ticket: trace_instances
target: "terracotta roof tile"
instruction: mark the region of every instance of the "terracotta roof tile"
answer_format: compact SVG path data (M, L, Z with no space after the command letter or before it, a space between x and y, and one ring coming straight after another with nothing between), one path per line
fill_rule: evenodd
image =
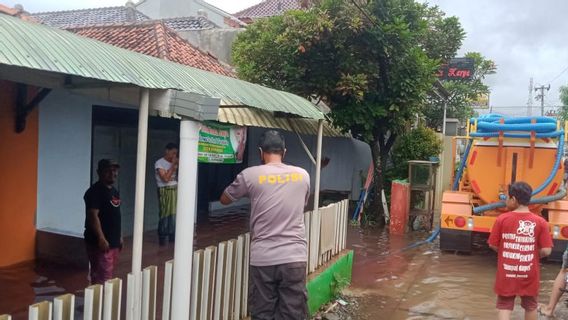
M0 14L5 14L11 16L17 17L21 19L26 21L37 22L36 19L32 18L27 12L20 8L13 8L0 4Z
M186 41L165 25L165 22L158 20L151 21L107 26L97 26L78 28L70 28L68 31L126 49L204 70L231 77L236 77L235 73L228 67L224 65L215 58L199 50Z
M248 20L248 21L261 18L281 15L285 12L291 10L298 10L302 8L302 0L265 0L258 4L243 10L234 14L237 17L242 20Z

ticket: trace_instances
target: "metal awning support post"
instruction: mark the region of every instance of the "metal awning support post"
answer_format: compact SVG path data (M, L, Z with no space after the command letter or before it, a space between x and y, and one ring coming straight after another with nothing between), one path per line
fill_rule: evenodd
M445 136L446 132L447 113L447 103L448 105L447 99L444 100L443 109L443 118L442 131L442 135Z
M178 190L176 224L176 239L174 253L174 258L172 296L172 307L171 319L189 319L190 315L190 296L193 252L194 224L196 213L196 208L198 152L198 143L200 126L199 122L188 120L182 120L180 126L180 139L178 179Z
M323 130L324 120L320 119L318 122L317 148L316 163L316 171L314 191L314 213L319 209L319 196L320 190L321 168L322 152Z
M131 299L129 299L130 303L127 307L127 319L139 319L141 314L141 298L142 276L141 270L142 264L143 231L144 219L145 184L148 131L149 99L149 89L141 89L140 96L139 115L137 145L137 156L135 186L134 226L133 231L132 266L131 274L132 273L134 282L128 288Z
M436 181L436 185L434 188L434 200L436 203L440 203L437 198L442 199L440 196L443 195L443 190L444 164L445 166L444 159L444 154L443 150L440 156L438 170L437 174L438 176ZM447 122L447 115L448 97L445 97L443 104L443 113L442 136L442 144L446 143L445 142ZM434 205L435 213L437 215L441 214L441 207L436 210ZM437 221L438 224L439 222L434 216L432 222Z

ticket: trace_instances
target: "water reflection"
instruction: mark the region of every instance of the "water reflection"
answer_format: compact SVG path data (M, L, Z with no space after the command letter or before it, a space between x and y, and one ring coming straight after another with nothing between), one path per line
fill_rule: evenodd
M474 252L470 255L440 252L437 242L409 250L402 249L417 240L425 239L429 234L423 233L413 233L402 236L390 236L385 229L362 229L351 227L348 234L350 247L355 251L352 286L347 293L358 297L359 303L358 314L353 318L362 320L369 319L409 320L422 319L496 319L495 298L493 287L496 265L496 256L485 244L485 237L478 235L474 241ZM557 263L545 263L542 265L540 302L546 302L559 267ZM568 308L561 302L557 308L556 319L568 319ZM518 301L513 314L513 319L519 319L524 316Z
M72 268L68 266L49 263L35 263L31 262L8 267L0 268L0 314L11 314L14 320L22 320L27 319L28 306L34 303L47 300L52 301L54 297L67 293L76 294L76 301L75 318L82 318L82 310L84 290L89 284L87 280L88 270ZM193 245L196 249L218 244L219 242L233 238L248 231L249 227L248 207L242 207L222 210L212 213L206 221L200 222L197 226ZM145 232L143 247L143 266L154 265L159 266L158 279L157 314L161 314L161 310L163 278L163 266L165 262L173 258L174 245L159 247L156 231ZM121 254L115 275L124 280L131 269L131 238L125 240L125 247ZM127 296L123 293L123 307ZM123 282L123 291L127 285ZM126 308L122 308L123 314Z

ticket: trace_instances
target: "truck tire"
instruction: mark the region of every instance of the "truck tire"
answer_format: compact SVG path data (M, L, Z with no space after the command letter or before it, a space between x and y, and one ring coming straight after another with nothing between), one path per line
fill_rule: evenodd
M472 232L459 230L447 229L442 228L440 234L440 250L445 251L454 251L467 253L471 253L472 249Z

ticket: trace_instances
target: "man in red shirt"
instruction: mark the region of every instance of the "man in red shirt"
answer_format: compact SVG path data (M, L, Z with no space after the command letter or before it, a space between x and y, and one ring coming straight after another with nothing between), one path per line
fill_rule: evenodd
M495 222L488 241L489 246L498 253L498 263L494 290L497 295L497 306L500 320L510 319L516 296L521 296L521 305L525 310L525 320L537 319L537 299L540 282L540 258L550 255L552 246L552 240L546 220L539 216L530 212L528 207L533 189L526 182L516 182L509 186L509 195L507 199L507 207L510 211L499 216Z

